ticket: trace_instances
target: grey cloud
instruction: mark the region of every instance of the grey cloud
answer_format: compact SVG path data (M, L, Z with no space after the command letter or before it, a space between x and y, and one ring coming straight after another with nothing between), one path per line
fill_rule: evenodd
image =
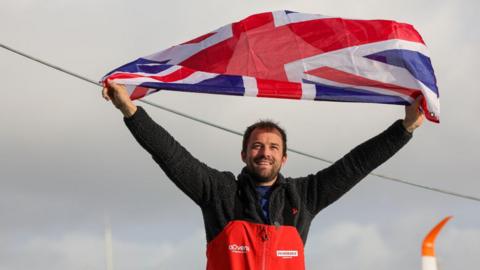
M205 244L200 210L173 186L147 154L135 142L123 125L120 114L100 98L98 88L1 50L0 72L3 85L0 142L0 269L103 269L103 215L107 212L112 218L118 269L133 269L136 262L143 263L144 268L179 269L203 269ZM0 10L1 41L97 80L108 70L136 58L183 41L255 12L285 8L321 14L360 18L389 18L413 23L426 39L439 80L442 106L442 124L427 123L415 133L414 140L377 171L420 183L479 196L476 166L480 151L478 140L480 129L475 123L479 112L475 67L479 36L474 14L479 3L471 1L450 2L446 1L370 1L358 3L339 1L320 4L316 1L252 3L243 1L199 1L162 4L151 2L133 5L127 1L57 1L39 4L35 1L6 1ZM322 212L313 224L307 249L309 269L384 269L419 269L418 243L433 222L448 214L456 216L442 236L446 247L442 254L444 269L473 268L479 264L477 256L469 256L478 250L479 221L477 203L417 189L369 177L342 199ZM402 107L365 104L350 104L227 97L162 92L148 98L153 101L240 131L258 118L274 118L287 129L290 146L333 160L339 158L357 144L379 132L404 114ZM198 158L215 168L239 172L242 166L239 156L240 138L150 107L144 106L154 119L163 125ZM328 165L291 154L284 173L293 176L305 175ZM219 8L226 11L214 16L204 15ZM336 255L342 252L350 254L349 261ZM185 253L193 260L180 260ZM229 145L218 152L218 145Z

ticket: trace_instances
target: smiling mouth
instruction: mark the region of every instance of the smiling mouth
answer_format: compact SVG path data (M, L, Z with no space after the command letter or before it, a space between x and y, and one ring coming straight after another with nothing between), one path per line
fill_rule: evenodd
M272 162L266 160L262 160L260 161L256 161L255 163L260 166L268 166L272 165Z

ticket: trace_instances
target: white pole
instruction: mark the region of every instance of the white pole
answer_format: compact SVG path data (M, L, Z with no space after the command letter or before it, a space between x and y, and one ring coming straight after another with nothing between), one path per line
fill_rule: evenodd
M109 270L113 270L113 253L112 236L111 227L109 218L106 214L105 217L105 242L106 262L106 269Z

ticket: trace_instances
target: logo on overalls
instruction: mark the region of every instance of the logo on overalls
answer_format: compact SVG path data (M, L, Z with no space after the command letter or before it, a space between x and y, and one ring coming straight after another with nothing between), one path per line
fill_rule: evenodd
M298 255L298 251L296 250L277 250L276 253L277 257L282 257L280 258L288 259L293 257L297 257Z
M231 252L236 253L246 253L250 251L250 250L249 246L245 245L242 245L232 244L228 246L228 248Z

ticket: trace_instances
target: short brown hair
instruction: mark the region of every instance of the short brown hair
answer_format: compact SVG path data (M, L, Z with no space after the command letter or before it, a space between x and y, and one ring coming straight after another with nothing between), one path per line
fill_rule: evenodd
M250 137L252 133L255 129L263 129L268 131L277 130L280 134L282 139L283 149L283 156L286 156L287 146L287 139L286 132L276 123L270 120L261 120L249 126L245 131L243 135L242 150L242 152L246 152L248 145L247 145Z

